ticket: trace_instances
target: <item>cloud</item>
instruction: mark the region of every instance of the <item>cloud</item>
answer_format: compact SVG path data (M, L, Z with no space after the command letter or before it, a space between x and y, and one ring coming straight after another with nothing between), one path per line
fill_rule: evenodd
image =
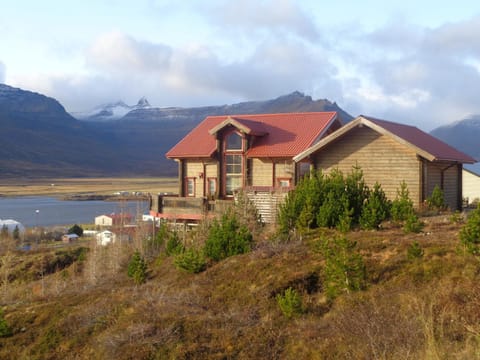
M143 41L139 41L127 35L120 32L110 32L99 36L88 50L86 62L90 66L106 72L119 72L128 71L143 72L164 70L168 68L172 51L169 46L162 44L155 44Z
M310 41L317 41L320 34L313 19L308 15L298 3L292 0L245 0L240 2L222 1L214 7L209 9L210 13L206 14L212 23L220 27L222 31L234 32L249 36L256 36L260 33L288 36L294 35L300 38Z

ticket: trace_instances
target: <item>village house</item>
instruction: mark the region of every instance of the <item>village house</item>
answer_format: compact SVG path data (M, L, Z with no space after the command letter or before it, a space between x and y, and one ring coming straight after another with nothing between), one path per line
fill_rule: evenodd
M340 128L342 124L336 112L314 112L306 113L262 114L222 116L210 116L205 119L166 154L167 158L175 160L178 164L179 187L178 198L160 195L152 197L151 215L161 218L189 221L199 221L208 212L222 211L226 203L231 203L238 189L247 191L259 210L265 222L271 221L277 206L278 201L282 200L286 192L294 186L299 178L308 172L309 168L302 163L295 163L292 158L310 147L324 137Z
M405 181L408 187L410 197L416 207L423 203L432 193L433 189L437 184L443 191L446 204L453 210L462 208L462 176L463 164L473 164L476 160L415 127L391 122L361 115L332 134L322 139L310 148L295 156L294 160L299 163L305 162L312 165L316 169L321 169L326 172L337 169L346 174L350 172L353 166L359 166L363 172L366 183L372 187L378 181L388 198L392 199L396 197L401 182Z
M131 214L125 213L115 214L117 213L113 213L109 214L105 214L95 217L95 226L106 227L119 226L123 226L132 222L132 218L133 218Z
M480 200L480 175L470 170L463 168L463 197L466 204L477 204Z

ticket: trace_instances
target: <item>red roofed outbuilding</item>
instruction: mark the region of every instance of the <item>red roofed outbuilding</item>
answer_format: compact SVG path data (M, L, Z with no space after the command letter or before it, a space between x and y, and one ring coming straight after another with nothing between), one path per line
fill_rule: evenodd
M372 188L376 181L381 185L387 196L391 199L395 198L401 182L405 181L408 187L410 197L416 206L422 204L432 193L433 189L437 185L443 190L446 204L452 209L460 209L462 205L462 171L464 163L470 164L475 163L475 159L457 150L436 138L412 126L387 121L361 115L337 131L322 139L314 145L294 157L297 163L310 163L316 168L328 172L334 169L338 169L345 173L349 173L353 166L358 166L362 169L366 183Z

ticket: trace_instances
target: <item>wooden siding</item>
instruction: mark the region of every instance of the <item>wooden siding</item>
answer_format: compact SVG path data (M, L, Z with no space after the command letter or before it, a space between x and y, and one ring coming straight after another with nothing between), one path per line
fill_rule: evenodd
M281 179L290 179L292 184L293 184L294 169L293 161L291 160L278 160L275 164L275 182L274 186L278 186L278 180Z
M277 218L277 214L279 205L283 202L288 192L260 191L253 191L247 190L246 193L247 198L254 204L257 210L260 215L263 222L273 224L271 223L276 223Z
M251 186L269 186L269 187L273 186L272 182L273 176L273 165L271 160L254 158L251 162L252 166L251 173Z
M203 173L204 171L204 165L202 161L194 160L185 160L185 168L184 179L181 180L185 187L185 178L195 178L195 197L199 198L205 196L204 192L205 182L204 184L205 177ZM203 174L201 178L200 174Z
M381 184L382 188L389 199L395 199L402 180L406 182L412 200L417 207L421 202L421 167L415 152L406 146L401 144L386 136L382 135L367 127L359 127L352 130L341 138L327 146L315 154L313 159L316 168L328 172L336 168L347 174L351 172L353 166L358 166L362 169L367 185L372 188L376 181Z
M459 199L461 199L459 191L461 191L458 167L458 164L445 162L433 163L426 161L425 163L426 173L424 190L425 188L424 200L431 196L436 184L443 190L445 203L450 209L455 210L461 206Z
M463 170L463 197L467 200L469 204L476 200L480 200L480 176L468 171Z

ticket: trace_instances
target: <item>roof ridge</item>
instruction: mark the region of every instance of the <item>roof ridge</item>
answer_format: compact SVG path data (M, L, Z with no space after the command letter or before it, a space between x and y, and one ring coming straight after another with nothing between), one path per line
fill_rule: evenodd
M330 114L337 113L338 115L338 111L313 111L311 112L289 112L275 113L253 114L231 114L217 115L213 115L207 116L207 118L228 117L232 117L232 118L244 116L264 117L267 116L275 116L290 115L288 116L296 115L300 115L321 114L327 114L332 113Z

